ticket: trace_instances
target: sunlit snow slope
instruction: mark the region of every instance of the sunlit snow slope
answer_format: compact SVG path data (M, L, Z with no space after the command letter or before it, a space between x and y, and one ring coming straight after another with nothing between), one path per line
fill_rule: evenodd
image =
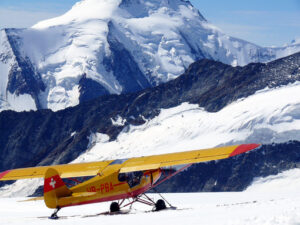
M285 142L292 140L300 140L300 122L299 118L300 110L300 83L297 82L287 86L274 89L265 89L245 99L240 100L231 104L219 111L214 113L210 113L195 105L184 103L177 107L163 110L158 116L151 120L140 126L131 126L119 135L115 141L109 142L107 135L101 134L92 134L90 143L91 149L77 159L75 162L100 160L158 154L170 152L215 147L213 146L246 143L261 143L265 144Z
M296 43L282 48L263 48L251 43L227 36L206 21L197 9L193 7L189 1L179 0L156 0L152 1L136 0L132 1L122 0L82 0L63 16L40 22L28 29L5 29L1 31L0 44L0 110L11 109L19 111L40 108L49 108L53 110L59 110L105 94L117 94L139 90L166 82L179 76L193 62L202 58L212 59L233 65L244 65L250 62L265 62L294 53L300 50L300 45ZM26 103L18 107L16 102Z

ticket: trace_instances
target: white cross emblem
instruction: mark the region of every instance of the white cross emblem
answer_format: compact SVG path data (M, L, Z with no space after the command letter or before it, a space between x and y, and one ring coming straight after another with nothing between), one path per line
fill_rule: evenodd
M55 187L56 181L52 178L51 177L51 182L49 183L51 187L52 185L53 190Z

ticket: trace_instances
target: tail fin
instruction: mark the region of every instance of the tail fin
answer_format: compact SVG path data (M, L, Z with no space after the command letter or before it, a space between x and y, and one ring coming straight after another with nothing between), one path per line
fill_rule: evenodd
M57 208L59 207L58 203L58 199L61 197L66 197L71 195L72 193L69 189L65 184L59 175L59 174L55 169L51 168L50 168L46 171L44 181L44 199L45 203L48 208Z

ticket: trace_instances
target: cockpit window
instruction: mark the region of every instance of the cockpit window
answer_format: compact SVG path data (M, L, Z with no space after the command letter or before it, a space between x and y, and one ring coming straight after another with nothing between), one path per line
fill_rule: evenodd
M125 182L127 178L127 173L119 173L118 178L119 181L121 182Z
M142 176L143 176L143 172L141 171L136 171L134 172L124 173L120 173L118 176L119 181L122 182L127 182L130 187L131 188L139 184L140 184Z

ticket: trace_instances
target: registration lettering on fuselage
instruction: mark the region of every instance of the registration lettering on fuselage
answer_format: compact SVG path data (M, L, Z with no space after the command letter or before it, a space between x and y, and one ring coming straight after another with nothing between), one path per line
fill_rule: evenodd
M108 182L101 184L98 186L91 186L87 187L87 192L96 192L107 193L113 191L114 189L112 182L108 183Z

